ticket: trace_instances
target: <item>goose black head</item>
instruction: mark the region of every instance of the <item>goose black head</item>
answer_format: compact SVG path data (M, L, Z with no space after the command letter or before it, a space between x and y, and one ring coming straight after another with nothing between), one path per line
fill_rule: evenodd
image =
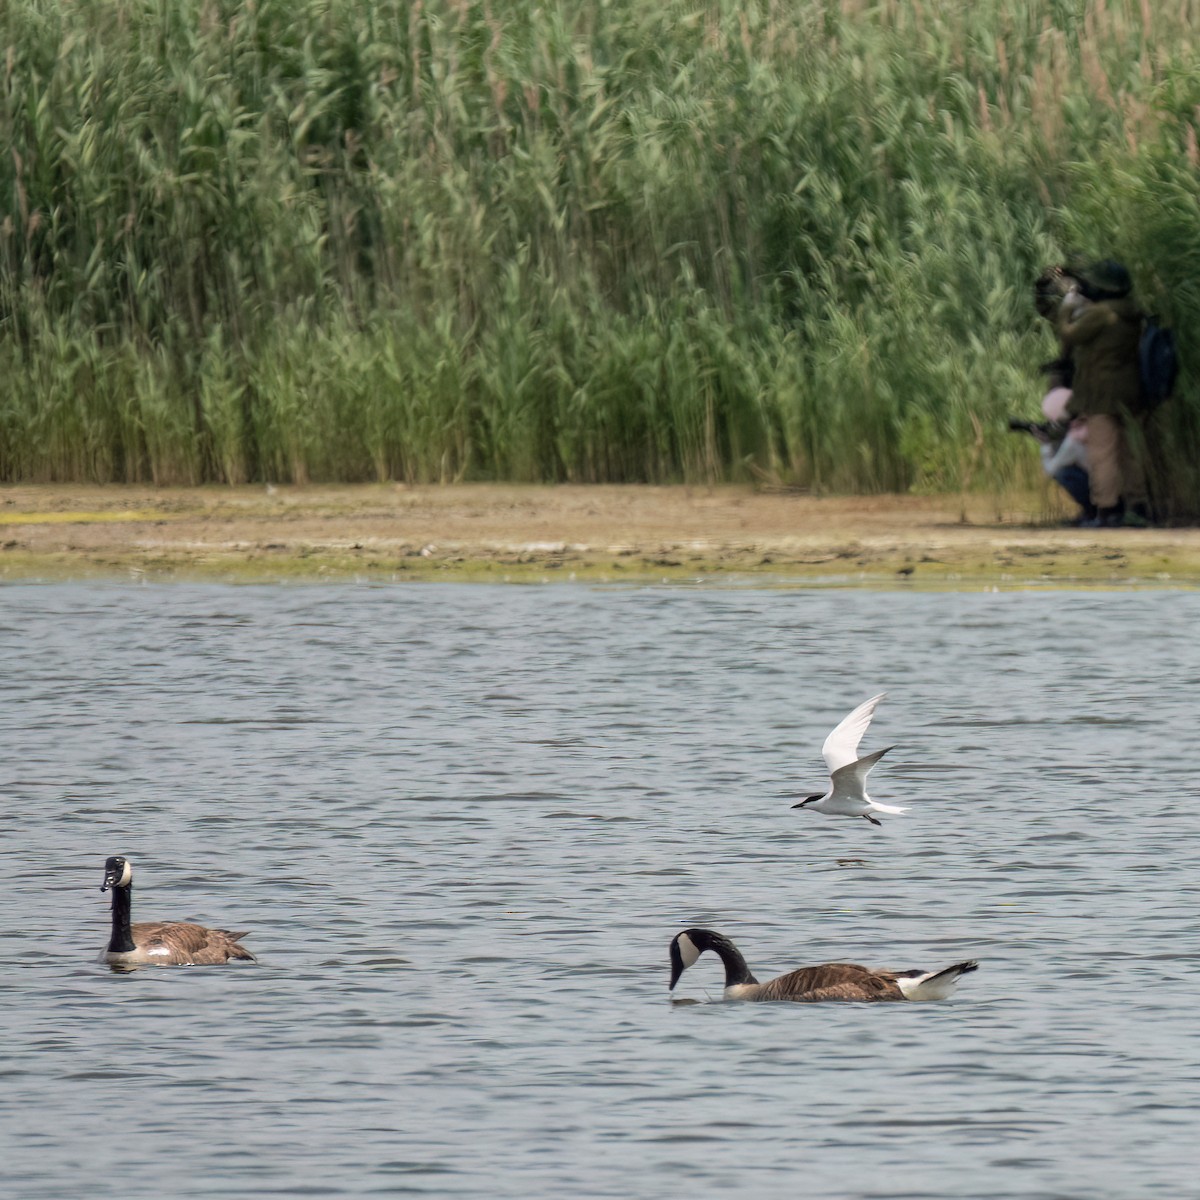
M132 868L128 860L121 856L112 856L106 859L104 880L100 889L103 893L111 888L128 887L132 882Z
M701 929L690 929L677 934L673 939L669 948L671 967L671 975L669 991L673 991L683 971L694 964L704 950L709 948L709 931Z
M793 809L802 808L809 804L820 800L823 798L823 794L815 794L806 797L800 802L791 806Z

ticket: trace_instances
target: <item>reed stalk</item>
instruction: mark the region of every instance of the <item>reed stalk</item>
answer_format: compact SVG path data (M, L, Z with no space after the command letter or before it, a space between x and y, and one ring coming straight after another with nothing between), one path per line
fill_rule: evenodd
M1145 298L1179 330L1186 366L1179 392L1152 429L1161 492L1176 513L1200 513L1193 331L1200 329L1197 4L993 3L734 0L526 4L508 0L176 0L7 0L0 20L0 480L259 481L490 479L700 481L771 479L834 491L1001 489L1033 482L1037 461L1003 418L1037 409L1037 365L1054 349L1030 302L1030 280L1069 253L1126 260Z

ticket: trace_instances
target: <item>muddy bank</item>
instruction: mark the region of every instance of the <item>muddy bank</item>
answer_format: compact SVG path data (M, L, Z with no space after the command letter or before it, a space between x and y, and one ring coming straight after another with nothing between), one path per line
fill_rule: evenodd
M1053 493L996 497L818 497L737 487L547 486L477 485L436 486L364 485L321 487L155 489L140 487L19 486L0 489L0 579L104 577L210 578L247 581L331 578L395 580L460 579L528 582L571 578L601 581L758 579L837 584L960 586L1073 583L1187 586L1200 582L1200 529L1084 530L1064 527Z

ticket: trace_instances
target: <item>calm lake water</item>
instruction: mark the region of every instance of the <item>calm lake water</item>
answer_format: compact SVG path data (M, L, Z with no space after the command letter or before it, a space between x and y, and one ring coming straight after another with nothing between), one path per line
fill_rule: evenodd
M0 1192L22 1199L418 1195L524 1198L745 1195L812 1198L1181 1197L1194 1194L1200 1137L1200 957L1197 813L1200 595L1187 592L904 594L862 591L446 586L85 585L0 587L0 851L10 891L2 937L6 971L0 1015ZM669 1005L667 942L690 924L732 936L760 977L834 958L902 968L981 959L950 1002L919 1005ZM111 974L94 960L107 938L109 897L99 892L105 857L118 852L135 862L134 919L192 919L249 933L260 964ZM822 790L821 741L855 704L888 690L862 750L898 744L871 777L873 796L912 807L880 828L790 810L787 792ZM720 998L721 964L707 955L679 984L684 997Z

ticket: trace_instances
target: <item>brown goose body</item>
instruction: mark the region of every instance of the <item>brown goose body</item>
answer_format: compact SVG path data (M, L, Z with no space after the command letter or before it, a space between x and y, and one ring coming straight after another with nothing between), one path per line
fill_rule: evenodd
M232 959L255 961L254 955L239 943L246 933L207 928L198 924L181 922L147 922L131 923L132 868L126 859L118 856L107 860L103 891L111 888L113 892L111 937L99 959L118 970L147 965L220 965Z
M131 933L135 948L128 952L105 951L105 961L143 965L207 965L224 963L231 959L255 960L253 954L238 943L247 931L235 932L208 928L197 924L177 922L147 922L131 924Z
M763 983L736 984L726 990L726 998L733 999L763 1001L779 1000L808 1001L840 1000L869 1001L904 1000L904 994L890 973L872 971L858 964L844 963L828 963L796 970Z
M670 946L672 970L670 989L674 989L682 972L694 963L704 951L711 950L722 959L726 974L724 996L726 1000L811 1002L832 1001L851 1001L868 1002L941 999L951 994L959 976L978 969L975 961L962 962L936 972L872 970L854 963L829 963L799 969L760 984L753 975L741 954L729 939L712 930L693 928L676 935Z

